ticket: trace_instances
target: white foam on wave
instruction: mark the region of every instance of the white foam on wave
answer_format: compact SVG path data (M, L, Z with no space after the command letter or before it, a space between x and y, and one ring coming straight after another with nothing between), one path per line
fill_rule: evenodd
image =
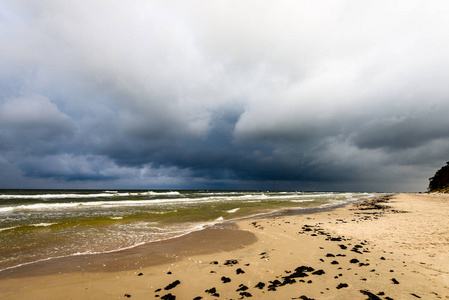
M215 220L216 221L223 221L224 219L224 218L220 216L220 217Z
M128 193L96 193L94 194L46 194L24 195L12 195L8 194L4 195L0 195L0 199L53 199L76 198L90 198L105 197L126 196L130 194Z
M290 197L307 198L311 198L328 197L335 196L335 194L333 193L318 193L316 194L310 194L296 195L288 196Z
M155 195L182 195L178 192L176 191L162 192L158 192L150 191L146 193L142 193L142 194Z
M206 203L210 203L224 201L237 201L245 199L245 201L252 201L248 199L254 200L258 198L266 198L265 195L260 196L248 195L243 196L231 197L213 197L191 198L158 199L131 200L103 201L76 202L64 203L45 203L27 204L21 205L0 207L0 213L5 213L13 211L24 211L47 210L79 209L96 207L97 208L107 208L133 206L148 206L162 204L171 204L180 203L185 204Z
M112 208L116 207L137 206L149 206L159 204L182 202L183 203L192 203L199 202L194 200L172 199L160 199L156 200L130 200L108 201L99 201L81 202L59 203L42 203L30 204L11 206L0 207L0 213L6 213L14 211L28 211L51 210L77 209L88 208ZM166 212L164 212L158 212L162 214ZM209 202L215 202L213 200Z
M58 223L38 223L36 224L31 224L28 226L39 227L46 227L57 224Z
M3 231L11 230L20 227L18 226L14 226L12 227L0 228L0 232Z
M268 195L264 193L253 193L245 195L228 196L213 196L186 198L185 196L165 199L158 198L146 199L118 200L108 200L96 201L76 202L54 203L48 202L42 203L15 205L11 205L0 207L0 213L8 213L16 211L34 211L57 210L67 210L91 208L100 208L137 207L170 204L192 204L203 203L226 202L236 201L253 202L257 202L265 200L289 200L295 202L313 201L319 197L338 197L339 194L329 193L304 194L295 192L291 194L275 195ZM139 193L139 195L145 194L154 196L157 195L171 195L173 196L180 195L179 192L156 192L150 191L145 193ZM76 194L47 194L48 198L51 195L56 195L61 198L66 197L70 198L73 195L86 198L86 195ZM112 197L118 194L98 193L100 194L87 194L91 197L98 197L101 195L107 195L107 197ZM339 195L349 200L357 194L349 193ZM47 195L34 195L36 198L41 197L45 197ZM123 193L117 195L131 195L128 193ZM22 197L30 197L23 195L15 195Z
M56 194L42 194L26 195L22 195L6 194L0 195L0 199L53 199L76 198L97 198L101 197L136 196L148 195L157 196L165 196L163 195L172 196L181 195L178 191L158 192L151 191L145 192L124 192L120 193L117 191L105 191L101 193L95 193L87 194L89 193L82 194L84 193Z
M320 207L331 207L340 205L345 204L357 202L366 200L376 196L376 194L364 193L359 193L360 196L354 195L352 198L344 200L340 199L334 199L330 201L327 203L321 205Z
M316 200L310 199L304 199L302 200L291 200L289 201L297 203L306 202L312 202Z
M236 208L234 209L229 210L226 212L230 213L234 213L236 212L241 208Z

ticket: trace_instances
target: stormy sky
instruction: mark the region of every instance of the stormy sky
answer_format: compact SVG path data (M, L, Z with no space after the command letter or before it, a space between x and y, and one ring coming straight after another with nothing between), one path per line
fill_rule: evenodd
M0 4L0 188L115 188L172 189L263 189L358 191L425 191L430 177L449 159L449 1L269 1L115 0L65 1L3 0Z

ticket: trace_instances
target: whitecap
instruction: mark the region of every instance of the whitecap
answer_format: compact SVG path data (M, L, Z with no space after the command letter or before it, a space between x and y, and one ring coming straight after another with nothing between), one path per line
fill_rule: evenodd
M46 227L57 224L58 223L38 223L36 224L31 224L28 226L41 227Z
M291 200L289 201L297 203L300 202L311 202L316 200L309 199L305 199L303 200Z
M76 198L88 198L107 197L122 196L126 196L130 194L128 193L114 194L107 192L103 193L85 194L47 194L25 195L14 195L6 194L0 195L0 199L55 199Z
M18 226L14 226L12 227L0 228L0 232L3 231L10 230L20 227Z

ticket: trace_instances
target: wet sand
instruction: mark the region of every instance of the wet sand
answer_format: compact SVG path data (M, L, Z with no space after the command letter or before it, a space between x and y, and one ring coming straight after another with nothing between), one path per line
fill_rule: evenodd
M229 224L201 231L179 239L139 247L124 253L56 260L0 273L0 299L244 299L449 299L449 235L447 224L449 217L449 195L402 194L382 197L311 215L291 215L241 221L237 223L238 228Z

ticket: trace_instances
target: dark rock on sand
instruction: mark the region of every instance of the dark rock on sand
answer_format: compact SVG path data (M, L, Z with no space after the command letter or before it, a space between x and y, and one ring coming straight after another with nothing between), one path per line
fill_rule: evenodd
M352 251L360 254L364 254L358 249L362 249L364 247L360 245L355 245L351 250Z
M339 264L337 260L336 262L335 260L330 263L332 264Z
M231 282L231 279L227 277L223 276L222 278L221 276L221 280L224 282L222 283L225 283Z
M177 280L172 283L168 285L163 289L165 290L169 290L174 288L181 283L179 280Z
M283 278L291 278L306 277L309 275L304 272L312 272L315 270L311 267L306 266L303 266L296 268L294 273L293 273L288 276Z
M417 298L421 298L421 297L413 293L411 293L411 295Z
M269 281L270 285L268 285L268 291L276 291L276 287L282 286L282 284L279 280L275 280L273 281Z
M343 250L347 249L347 246L346 246L342 244L337 245Z
M359 263L360 268L361 267L364 266L368 266L371 264L367 263Z
M124 297L129 298L132 296L128 294L125 294Z
M169 294L167 294L161 297L162 300L175 300L176 298L176 296L171 294L170 292Z
M248 287L242 284L240 284L238 289L235 291L243 291L248 290Z
M312 273L314 275L321 275L325 274L324 270L320 269L321 270L318 270Z
M357 259L352 259L351 258L350 263L359 263L359 260Z
M218 264L218 261L213 261L211 262L209 263L211 264Z
M231 265L231 266L239 263L238 262L238 261L234 259L235 260L225 260L227 261L223 264L226 265Z
M291 278L284 278L284 282L283 280L282 285L291 284L296 283L296 280Z
M336 256L330 253L329 253L325 255L327 256L325 257L334 257Z
M198 297L193 298L193 300L200 300L203 298L200 296L196 296Z
M394 278L390 279L392 280L393 284L399 284L399 282Z
M239 267L236 271L236 274L244 274L245 272L240 268Z
M205 290L205 292L211 294L213 296L218 297L220 296L219 293L218 294L215 287L212 288L208 290Z
M367 290L360 290L360 294L361 293L367 296L368 296L367 300L381 300L381 298L376 295L372 293Z
M142 276L143 274L144 273L140 273L136 276Z
M242 292L239 294L243 297L241 298L248 297L252 297L252 294L251 294L247 292Z
M303 231L312 231L311 227L313 227L309 225L305 225L302 227Z
M344 283L341 283L335 288L339 289L348 287L348 284Z
M254 287L261 289L263 289L265 287L265 283L261 282L260 282Z
M303 295L298 298L292 298L294 299L309 300L316 300L314 298L310 298L304 295Z

